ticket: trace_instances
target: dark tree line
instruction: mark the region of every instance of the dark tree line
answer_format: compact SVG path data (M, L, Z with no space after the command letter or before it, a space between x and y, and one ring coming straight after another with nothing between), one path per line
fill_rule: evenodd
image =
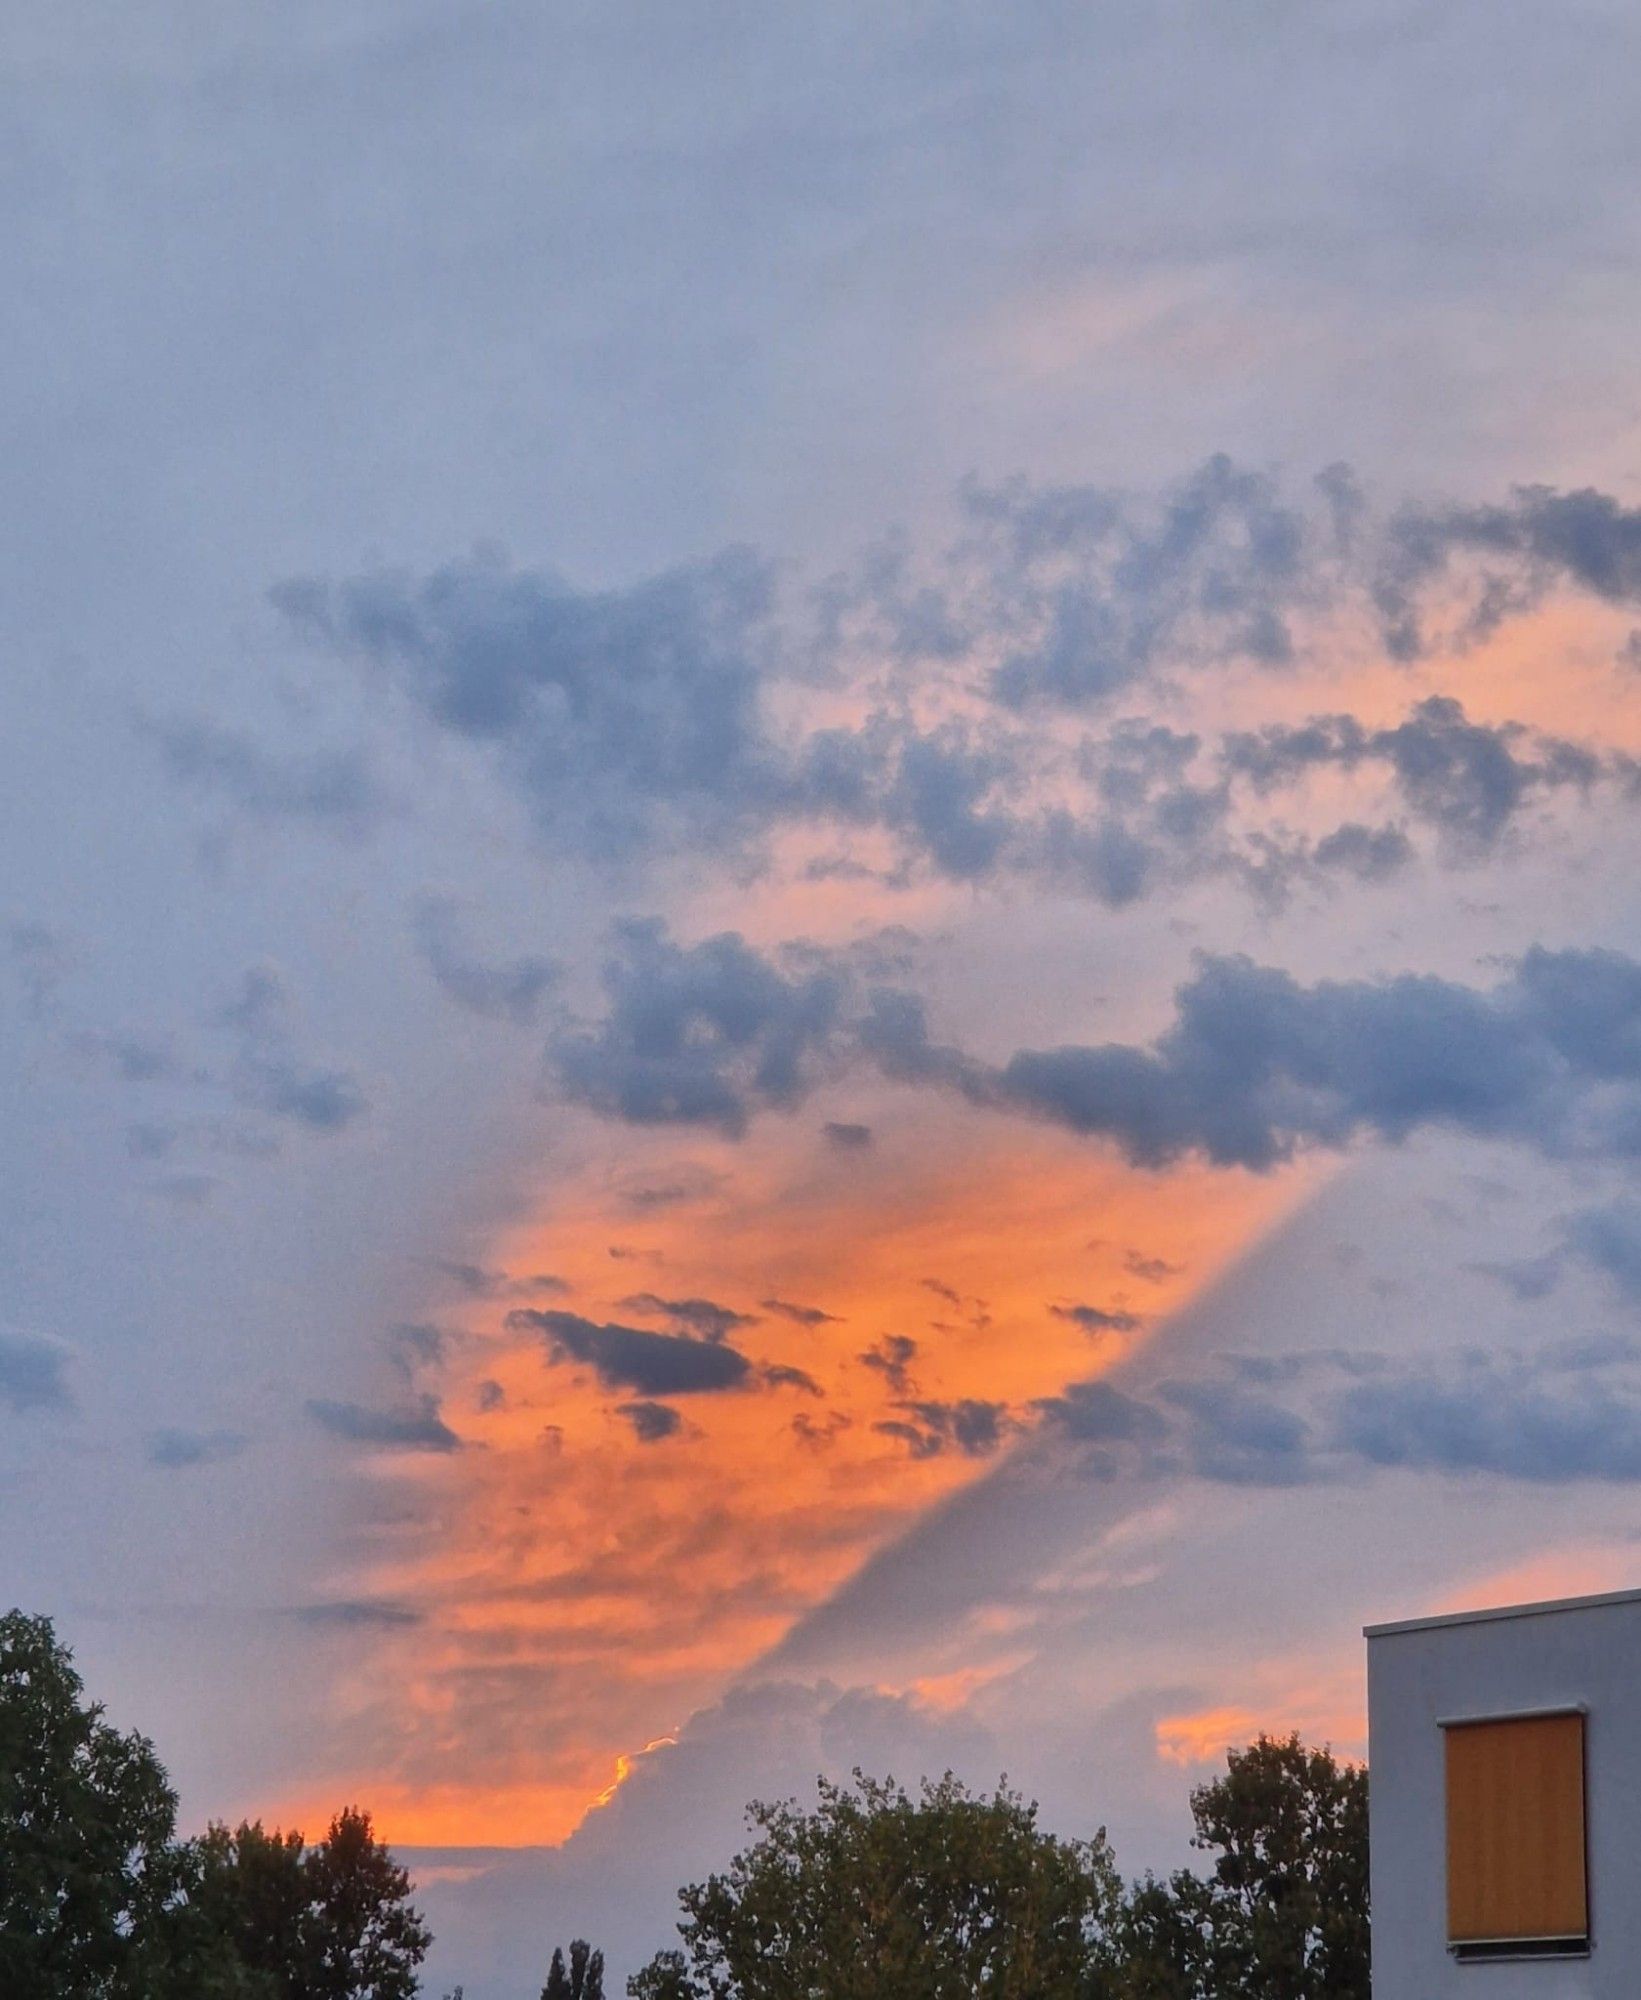
M410 2000L431 1936L409 1901L408 1877L374 1835L369 1814L348 1809L335 1816L324 1839L310 1846L298 1833L267 1832L260 1824L212 1825L200 1839L176 1839L176 1796L148 1739L115 1730L83 1695L82 1683L48 1621L13 1612L0 1617L0 1994L38 2000Z
M680 1891L682 1948L661 1953L628 1983L631 2000L1009 2000L1368 2000L1367 1775L1289 1737L1231 1752L1226 1775L1192 1793L1196 1846L1214 1858L1205 1876L1188 1870L1122 1887L1103 1830L1090 1841L1063 1841L1037 1827L1036 1807L1005 1789L976 1797L949 1775L916 1793L856 1774L852 1788L821 1783L817 1808L805 1813L789 1802L750 1808L758 1839L720 1874Z
M1123 1885L1103 1831L1086 1841L1060 1839L1038 1827L1036 1806L1003 1787L977 1796L949 1774L913 1792L857 1773L849 1786L821 1782L812 1810L787 1801L748 1808L755 1839L720 1872L681 1890L680 1948L660 1953L627 1983L631 2000L1368 2000L1367 1774L1289 1736L1230 1752L1226 1774L1191 1794L1201 1868ZM318 1843L251 1823L177 1840L175 1795L149 1741L108 1726L46 1619L0 1616L0 1995L27 2000L411 2000L431 1936L409 1899L409 1881L360 1810L341 1811ZM553 1953L540 2000L605 2000L603 1954L581 1938Z

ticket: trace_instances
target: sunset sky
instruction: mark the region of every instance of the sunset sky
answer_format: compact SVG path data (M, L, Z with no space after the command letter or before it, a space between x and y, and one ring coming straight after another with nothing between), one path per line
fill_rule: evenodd
M1620 1L929 7L28 0L0 30L9 283L0 292L0 830L0 1602L51 1614L113 1718L153 1736L192 1826L245 1814L310 1828L355 1799L411 1857L438 1940L427 1984L490 2000L536 1990L554 1942L590 1935L621 1974L670 1939L674 1888L728 1858L745 1804L851 1768L1015 1781L1065 1833L1107 1825L1127 1872L1186 1858L1188 1788L1261 1727L1364 1753L1363 1622L1641 1580L1641 199L1641 16Z

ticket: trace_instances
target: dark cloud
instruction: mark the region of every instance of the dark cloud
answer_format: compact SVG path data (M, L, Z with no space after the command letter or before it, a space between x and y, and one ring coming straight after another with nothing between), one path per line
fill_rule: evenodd
M346 1630L373 1629L402 1629L425 1623L425 1614L411 1607L382 1600L342 1599L294 1608L289 1614L297 1622L318 1627L334 1627Z
M516 1277L467 1261L437 1258L432 1260L434 1266L457 1290L474 1299L491 1299L548 1295L563 1296L573 1288L562 1278L546 1273L523 1274Z
M1641 602L1641 512L1591 488L1562 493L1546 485L1518 487L1505 504L1403 509L1388 525L1373 580L1373 596L1384 622L1387 643L1395 657L1416 658L1428 643L1420 619L1423 600L1445 586L1456 563L1468 557L1484 567L1484 579L1466 620L1469 631L1488 630L1508 613L1529 609L1553 586L1570 586L1617 605Z
M992 679L997 700L1016 710L1043 704L1077 709L1108 701L1166 666L1206 659L1245 659L1277 667L1293 657L1290 616L1316 594L1316 563L1338 539L1338 514L1324 506L1307 512L1284 501L1270 479L1217 456L1155 502L1094 487L1033 488L1021 482L967 496L974 535L967 555L971 586L980 590L987 634L1003 641L1003 658Z
M736 839L780 782L770 765L761 712L770 580L764 565L742 550L619 591L579 591L548 576L488 562L453 564L424 578L386 571L333 584L314 580L286 583L272 593L277 608L314 641L370 661L386 672L424 715L493 758L527 800L538 825L555 840L602 856L624 854L671 831L711 845Z
M402 1322L390 1329L388 1336L388 1356L407 1379L412 1378L420 1369L437 1367L444 1359L449 1346L449 1336L437 1325L426 1322Z
M1070 1305L1055 1304L1049 1308L1054 1315L1072 1322L1092 1336L1108 1332L1127 1333L1137 1330L1144 1322L1140 1316L1125 1310L1098 1307L1088 1304L1079 1303Z
M436 1399L428 1395L406 1410L377 1410L352 1402L312 1399L305 1405L312 1420L331 1435L354 1443L388 1448L453 1451L460 1447L460 1438L442 1421Z
M526 1026L536 1021L545 1002L561 978L561 969L550 959L532 954L494 963L478 957L463 944L458 906L449 898L429 897L420 900L413 915L417 946L439 986L455 1003L485 1018Z
M1641 1147L1641 965L1614 952L1534 950L1497 987L1483 991L1426 975L1301 985L1288 974L1241 958L1206 958L1176 996L1176 1021L1149 1049L1115 1044L1020 1052L994 1074L929 1042L920 1015L901 1015L899 1035L884 1044L891 1073L947 1084L978 1100L1028 1110L1074 1130L1108 1138L1134 1163L1157 1167L1196 1151L1218 1164L1266 1169L1308 1146L1343 1147L1362 1134L1398 1140L1427 1125L1527 1143L1549 1151L1590 1150L1631 1154Z
M1147 1393L1125 1392L1104 1380L1077 1384L1033 1406L1052 1431L1084 1450L1083 1469L1093 1478L1189 1476L1226 1484L1282 1487L1349 1476L1367 1468L1500 1477L1532 1483L1641 1480L1641 1347L1625 1336L1585 1342L1552 1343L1530 1354L1469 1349L1427 1361L1404 1362L1379 1354L1331 1350L1290 1356L1215 1356L1195 1378L1163 1382Z
M0 1401L20 1415L36 1411L69 1411L75 1404L67 1381L68 1352L53 1341L0 1329Z
M869 1147L873 1141L872 1128L864 1124L835 1121L828 1121L823 1127L823 1133L829 1144L843 1151L858 1151Z
M1408 811L1435 828L1451 849L1466 856L1488 852L1534 791L1571 786L1587 791L1604 773L1603 761L1581 746L1533 734L1517 724L1488 725L1470 721L1459 700L1433 695L1417 704L1404 721L1392 728L1368 729L1351 715L1318 716L1301 725L1278 725L1226 737L1220 753L1221 767L1262 795L1293 782L1309 769L1328 765L1350 771L1369 763L1381 763L1392 775ZM1389 872L1405 858L1406 840L1393 828L1341 827L1318 844L1315 857L1326 865L1369 874Z
M1374 1465L1459 1473L1492 1473L1519 1480L1554 1483L1578 1480L1629 1481L1641 1479L1641 1385L1604 1378L1549 1383L1536 1370L1496 1367L1439 1375L1434 1373L1359 1385L1347 1393L1338 1414L1335 1443Z
M864 1351L857 1357L862 1365L880 1374L897 1394L904 1395L911 1389L909 1369L918 1351L918 1342L909 1336L893 1334L883 1336L868 1350Z
M771 1388L790 1387L817 1398L825 1394L813 1376L802 1368L785 1364L770 1364L763 1369L763 1379Z
M144 728L158 745L167 773L180 784L222 799L238 812L257 820L308 820L353 837L361 837L380 822L387 802L362 751L355 749L275 754L244 733L201 720L145 723Z
M801 1305L775 1298L768 1298L760 1301L762 1310L805 1327L815 1327L823 1324L841 1323L840 1317L815 1307Z
M363 1115L369 1106L359 1083L350 1073L314 1065L296 1051L293 1035L294 1006L280 971L265 963L245 971L232 998L219 1011L220 1022L234 1032L240 1046L229 1079L238 1102L272 1117L289 1120L316 1132L337 1133Z
M202 1432L179 1429L163 1429L150 1434L145 1443L145 1454L150 1464L166 1470L177 1470L220 1463L238 1456L247 1448L249 1440L241 1433L219 1430Z
M520 1309L508 1314L508 1327L541 1333L554 1359L575 1361L592 1368L606 1388L635 1390L644 1398L737 1389L750 1383L751 1365L743 1355L720 1341L707 1341L680 1334L660 1333L614 1323L597 1323L563 1311Z
M1630 1200L1619 1200L1602 1207L1585 1210L1568 1219L1565 1241L1571 1250L1605 1275L1625 1300L1641 1304L1641 1206Z
M898 1405L905 1413L905 1420L885 1420L872 1426L878 1433L901 1441L914 1458L931 1458L953 1449L965 1457L979 1458L995 1454L1012 1426L1007 1403L978 1399L962 1399L950 1402L907 1399Z
M549 1068L563 1097L632 1122L703 1124L738 1135L754 1108L791 1106L801 1099L834 1038L846 993L846 979L828 968L788 977L731 933L688 947L676 946L658 920L619 925L616 951L603 968L608 1011L596 1030L562 1030L549 1043Z
M952 1090L979 1106L1032 1115L1109 1142L1133 1163L1158 1169L1194 1152L1217 1164L1265 1170L1310 1147L1341 1149L1368 1135L1397 1142L1428 1126L1528 1144L1547 1152L1631 1155L1641 1150L1641 964L1611 950L1529 951L1503 981L1486 990L1425 974L1302 985L1288 973L1241 957L1204 957L1175 997L1175 1021L1149 1046L1114 1044L1020 1051L997 1068L932 1038L923 1001L905 990L877 987L851 1012L847 985L831 982L821 1002L797 998L778 970L735 938L684 951L653 925L628 927L660 961L652 981L623 960L611 1013L565 1064L573 1097L639 1123L657 1116L713 1116L737 1133L757 1103L788 1103L808 1082L799 1051L819 1069L864 1057L893 1081ZM690 1000L692 969L703 951L710 1006ZM715 1024L741 994L750 997L728 1035ZM780 1051L773 1086L767 1078L771 1037Z
M638 1441L643 1444L653 1444L678 1435L682 1428L682 1416L677 1410L663 1403L647 1400L623 1402L615 1406L617 1413L627 1418Z
M732 1331L756 1323L756 1316L740 1312L712 1300L699 1297L668 1299L646 1291L623 1298L617 1303L624 1309L638 1312L649 1317L664 1317L701 1338L711 1341L721 1341Z
M7 940L14 967L30 1010L37 1018L44 1019L54 1010L61 984L73 967L73 955L65 940L47 925L36 920L12 922L7 928Z

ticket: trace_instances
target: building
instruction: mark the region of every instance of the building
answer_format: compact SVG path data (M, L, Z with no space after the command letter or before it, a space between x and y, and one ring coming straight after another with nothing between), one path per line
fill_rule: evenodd
M1641 1994L1641 1590L1435 1617L1367 1628L1373 2000L1634 2000Z

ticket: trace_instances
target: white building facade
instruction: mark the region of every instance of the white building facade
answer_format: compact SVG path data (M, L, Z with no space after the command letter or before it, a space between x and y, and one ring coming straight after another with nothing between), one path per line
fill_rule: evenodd
M1641 1590L1368 1627L1368 1669L1373 1995L1379 2000L1641 2000Z

